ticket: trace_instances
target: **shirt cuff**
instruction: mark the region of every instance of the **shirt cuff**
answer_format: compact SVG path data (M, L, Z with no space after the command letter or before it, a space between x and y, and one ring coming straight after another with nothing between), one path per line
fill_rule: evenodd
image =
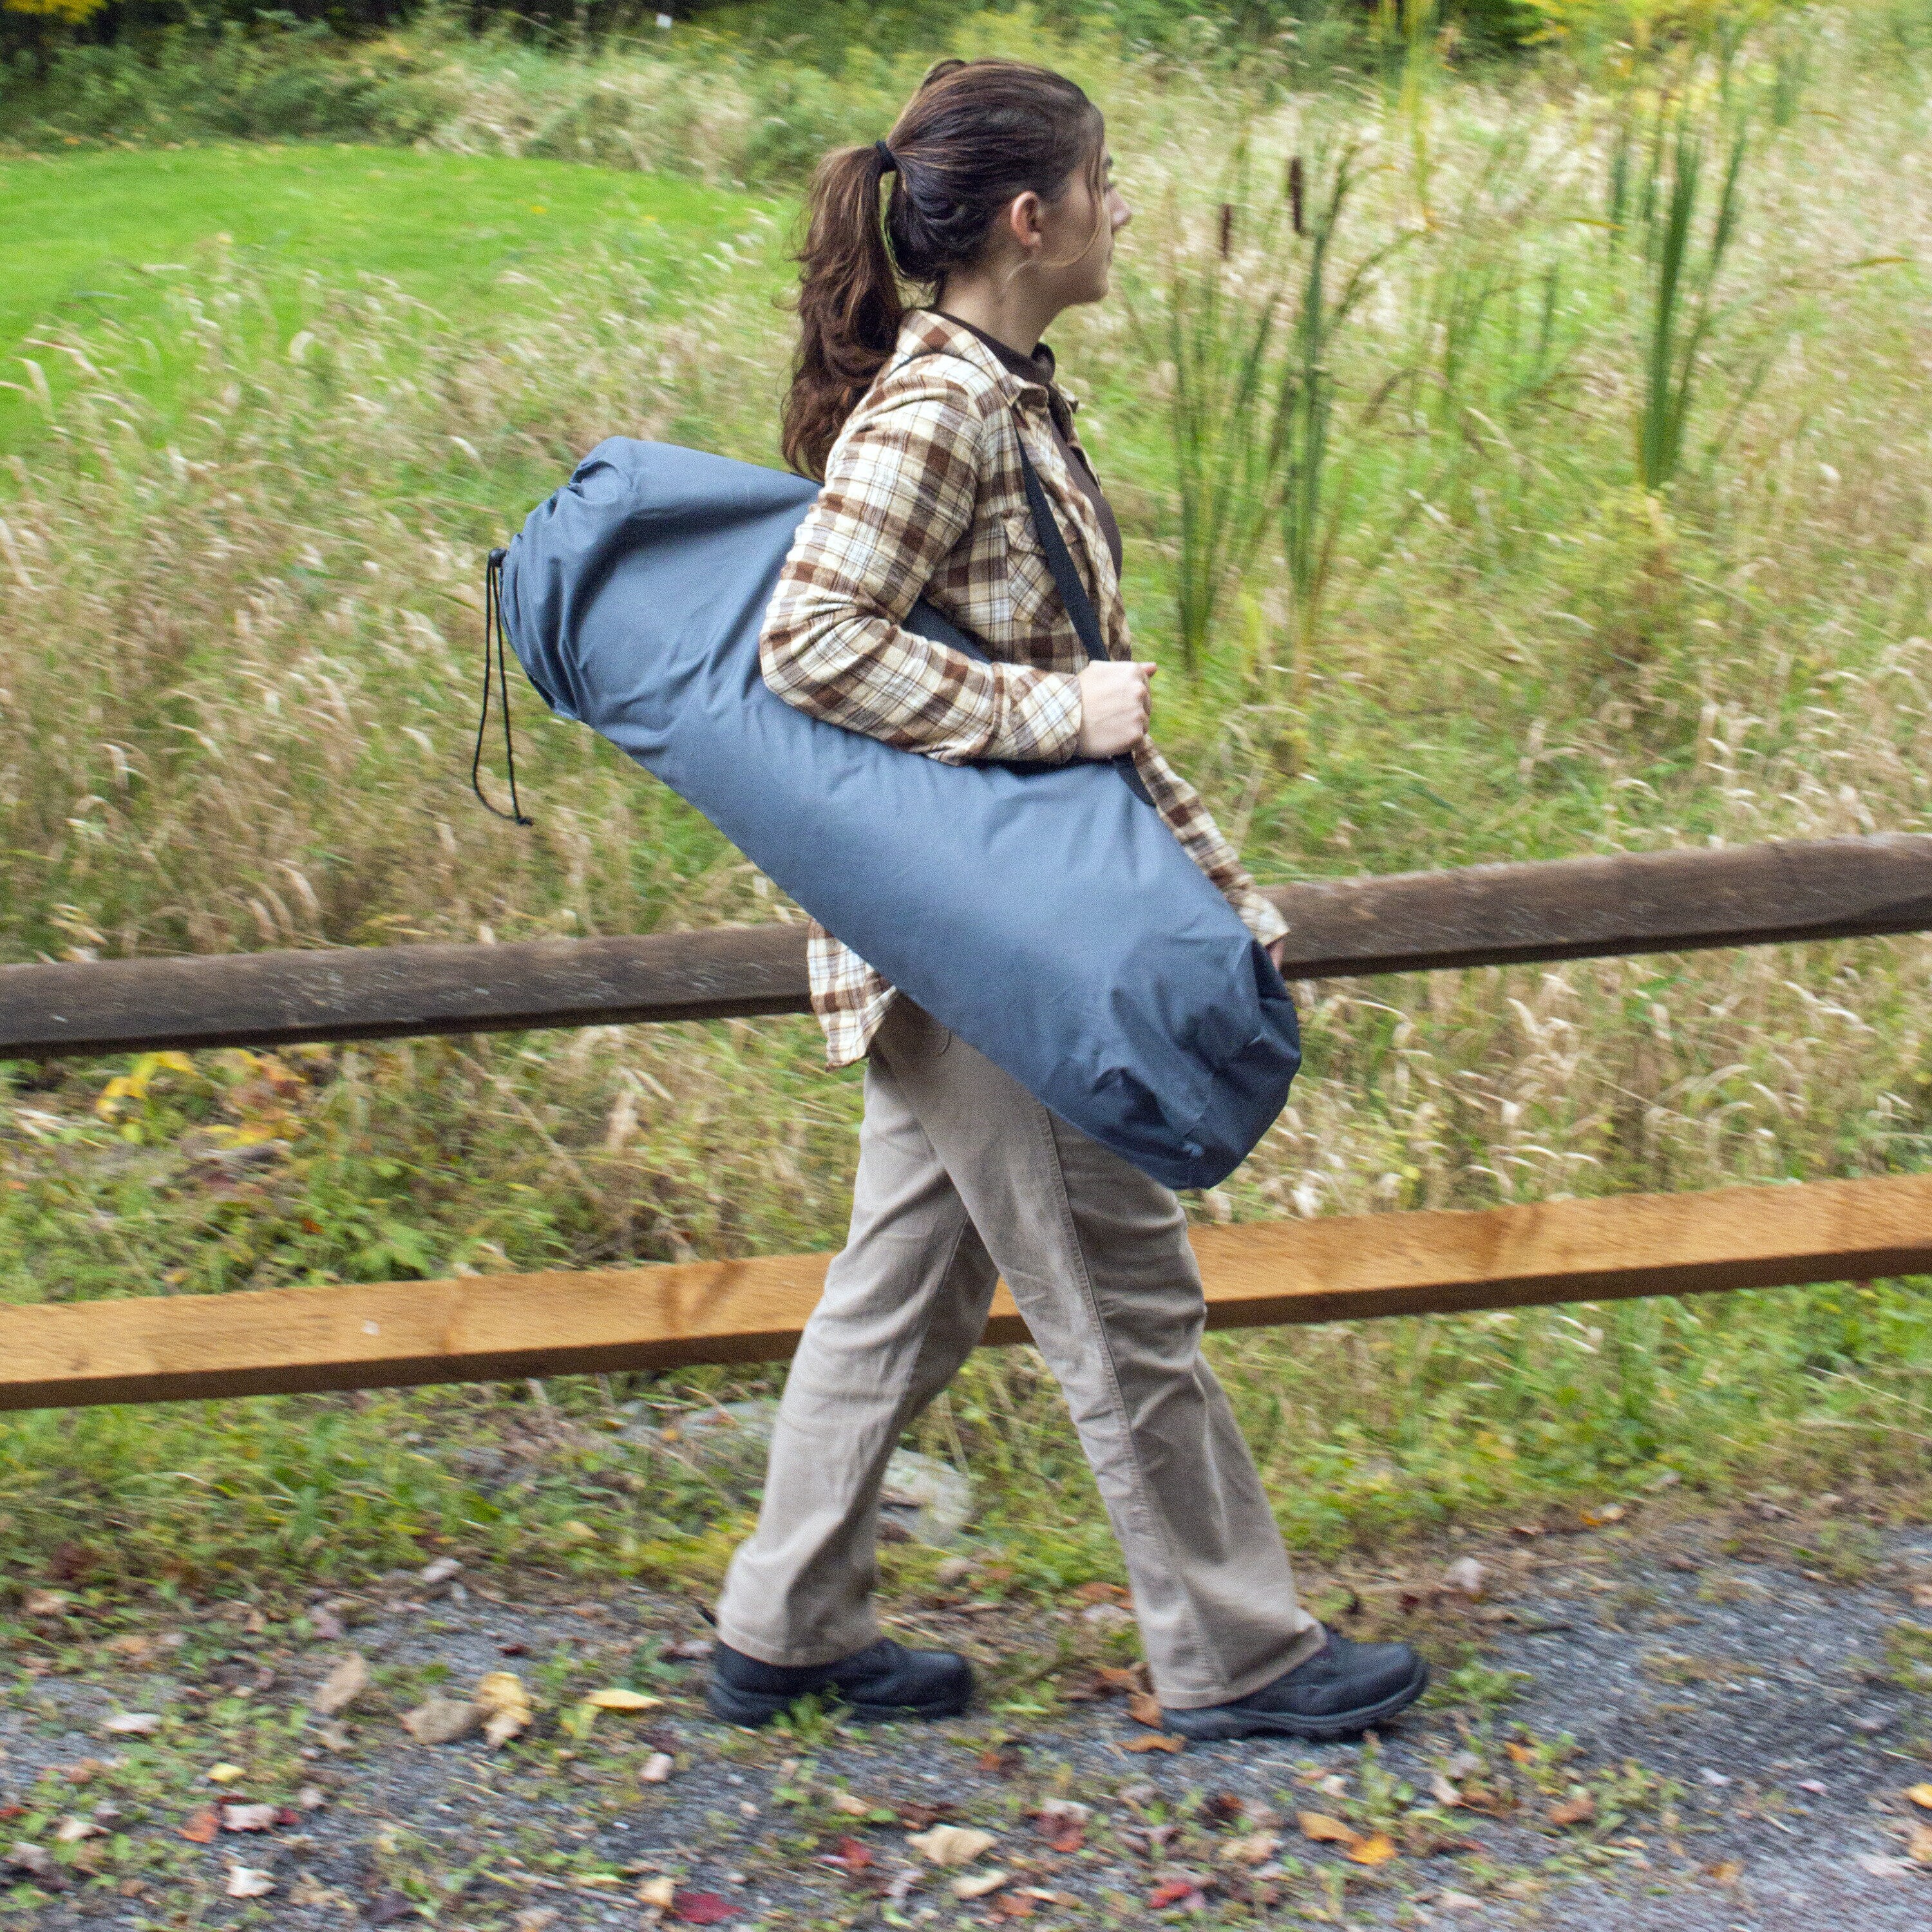
M1237 910L1256 940L1264 946L1289 931L1288 922L1270 901L1251 886L1234 902Z

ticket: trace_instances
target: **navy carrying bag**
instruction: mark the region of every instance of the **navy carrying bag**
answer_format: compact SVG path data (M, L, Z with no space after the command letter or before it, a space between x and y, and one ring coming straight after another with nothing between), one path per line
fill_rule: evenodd
M502 558L499 611L512 649L550 708L596 729L699 810L766 874L890 981L1065 1120L1171 1187L1213 1186L1240 1162L1279 1114L1300 1060L1294 1009L1267 954L1148 802L1130 759L1052 766L949 765L816 719L772 693L761 677L758 640L779 570L817 486L797 476L674 446L615 437L598 446L528 521ZM1030 462L1028 494L1054 578L1090 653L1102 654L1097 620ZM906 628L984 660L986 651L921 602Z

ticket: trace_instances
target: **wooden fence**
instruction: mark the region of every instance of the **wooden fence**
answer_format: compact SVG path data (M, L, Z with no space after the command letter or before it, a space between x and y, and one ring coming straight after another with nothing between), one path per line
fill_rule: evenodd
M0 1409L354 1388L779 1358L789 1354L821 1286L825 1256L824 1256L0 1309ZM1239 1327L1768 1286L1932 1270L1932 1178L1911 1176L1456 1212L1394 1214L1196 1230L1212 1326ZM802 928L782 926L633 938L335 950L0 968L0 1058L22 1058L781 1013L806 1007ZM1306 979L1912 932L1932 928L1932 837L1882 837L1611 856L1299 885L1274 894L1289 919L1288 976ZM985 1336L992 1344L1024 1340L1021 1318L1002 1288Z

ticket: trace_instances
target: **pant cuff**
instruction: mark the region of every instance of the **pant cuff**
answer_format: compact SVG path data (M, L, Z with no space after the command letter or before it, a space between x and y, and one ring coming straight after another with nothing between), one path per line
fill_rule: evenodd
M1265 1664L1231 1681L1227 1687L1209 1690L1168 1690L1156 1682L1155 1695L1163 1708L1173 1710L1204 1709L1237 1701L1257 1691L1318 1653L1328 1640L1324 1627L1310 1617L1288 1646Z
M851 1638L827 1640L814 1646L785 1646L744 1633L721 1616L716 1627L716 1637L730 1648L757 1661L779 1668L812 1668L840 1661L878 1641L882 1634L876 1624L871 1625L869 1633Z

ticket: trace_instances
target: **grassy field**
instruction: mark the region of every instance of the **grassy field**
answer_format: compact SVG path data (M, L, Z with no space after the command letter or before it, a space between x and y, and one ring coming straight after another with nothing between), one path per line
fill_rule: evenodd
M1155 728L1268 879L1926 825L1928 360L1927 68L1858 14L1821 12L1721 52L1469 79L1420 56L1388 80L1285 98L1073 51L1102 98L1136 219L1118 302L1055 332L1128 540L1130 606L1164 675ZM21 418L0 514L4 944L14 958L690 927L784 915L770 886L662 789L520 694L532 831L488 819L466 795L482 556L602 435L654 434L770 463L788 343L778 287L788 210L733 193L748 125L739 96L684 123L678 180L529 158L539 99L632 136L669 82L640 55L585 76L484 50L465 107L404 153L320 146L17 160L5 179L50 209L153 196L155 214L59 256L8 224L36 338L83 376ZM16 1301L818 1247L839 1238L859 1097L854 1078L819 1072L815 1030L794 1020L10 1070L0 1205L0 1294ZM1922 1168L1932 1114L1923 941L1304 987L1310 1063L1283 1121L1203 1216L1359 1211ZM1292 1536L1326 1548L1430 1522L1675 1483L1880 1484L1923 1474L1932 1360L1921 1286L1866 1282L1816 1291L1240 1336L1215 1348ZM731 1536L710 1498L641 1478L602 1425L644 1391L625 1379L520 1390L27 1418L0 1426L0 1529L32 1565L170 1586L381 1565L424 1546L702 1580ZM1113 1558L1052 1389L1029 1356L977 1360L920 1439L972 1463L1022 1585L1108 1573ZM145 282L143 326L102 325L65 308L110 255L187 268ZM652 1399L692 1402L768 1378L666 1377ZM507 1443L525 1474L485 1491L464 1457Z
M0 294L0 355L17 379L22 356L35 360L47 386L14 380L0 396L0 452L32 440L82 373L72 354L33 352L69 332L93 341L116 334L156 344L152 362L127 369L148 403L176 394L185 366L163 352L168 284L220 259L258 292L262 334L249 339L252 350L280 350L297 332L314 290L374 275L448 316L478 310L508 320L562 278L557 257L568 252L610 250L662 271L743 223L742 198L688 183L537 158L428 155L388 148L251 143L25 157L0 162L0 200L8 234Z

